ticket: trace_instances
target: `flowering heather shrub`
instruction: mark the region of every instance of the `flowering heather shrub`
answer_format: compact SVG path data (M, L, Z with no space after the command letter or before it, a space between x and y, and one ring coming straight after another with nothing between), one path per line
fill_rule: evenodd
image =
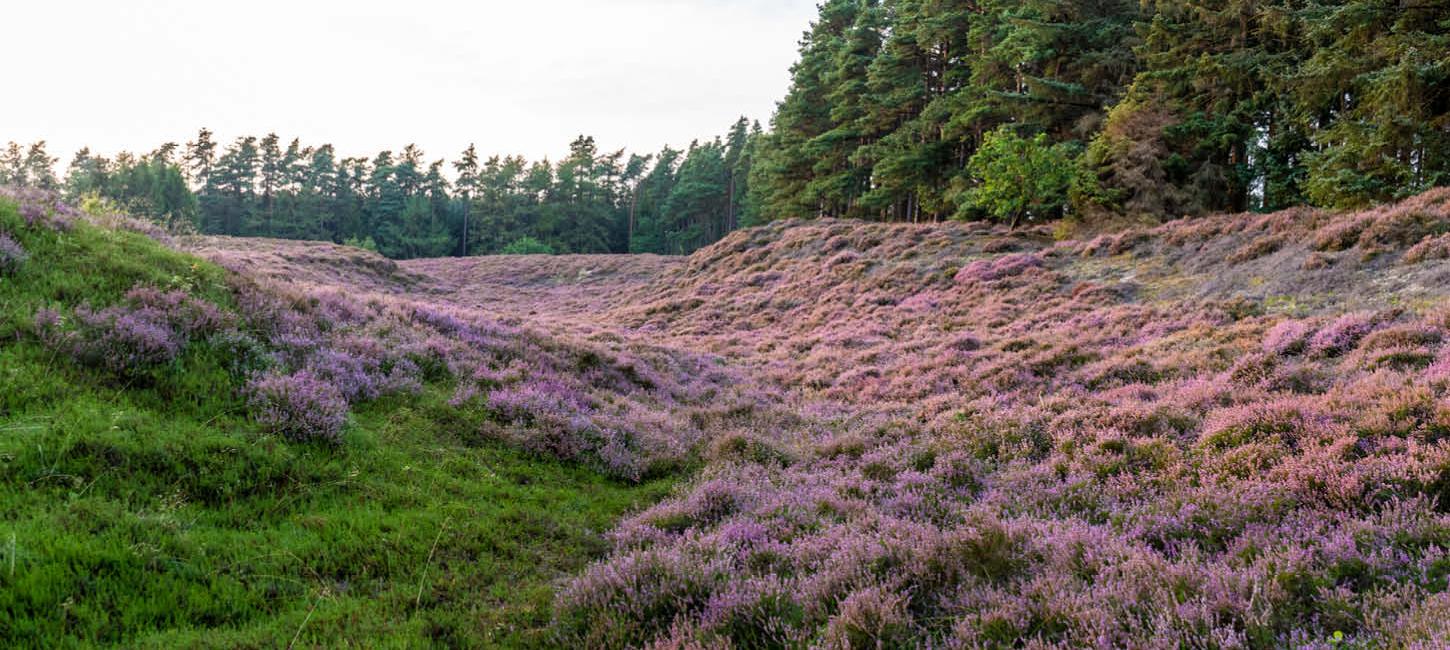
M1380 207L1367 212L1372 218L1361 237L1360 243L1361 247L1408 246L1421 241L1428 236L1446 234L1450 227L1450 188L1441 187L1395 204Z
M1320 252L1315 252L1307 255L1301 265L1301 269L1307 271L1311 271L1327 269L1333 267L1336 260L1333 255Z
M80 217L80 213L70 205L61 201L59 196L55 193L33 188L0 187L0 198L9 199L17 204L19 213L29 227L44 228L61 231L69 230L76 219Z
M6 233L0 232L0 276L14 275L29 259L29 255L23 247Z
M333 386L345 400L351 403L374 399L380 395L379 384L379 365L375 359L360 358L343 351L331 349L322 349L311 356L306 365L307 370L316 378Z
M975 282L991 282L1021 274L1031 268L1039 268L1043 266L1042 258L1035 254L1011 254L988 260L977 260L962 268L955 276L955 281L960 284Z
M706 450L705 428L721 418L710 411L719 407L735 417L751 418L757 399L742 399L734 386L743 383L714 359L607 341L603 345L572 338L553 336L507 324L475 310L362 291L350 292L246 276L233 287L242 312L249 315L249 324L276 353L279 372L304 373L333 387L350 404L398 393L418 392L424 379L453 381L456 389L449 403L458 408L485 408L497 422L482 432L538 452L591 465L619 478L637 480L677 468Z
M1302 399L1287 399L1275 402L1250 404L1217 411L1205 422L1199 441L1201 445L1223 450L1257 443L1298 447L1315 438L1329 435L1330 421Z
M1450 234L1442 234L1440 235L1428 235L1417 244L1407 250L1401 261L1406 264L1418 264L1423 262L1450 259Z
M141 287L128 292L121 304L97 310L86 304L76 308L72 318L64 319L53 310L41 310L34 319L36 331L49 345L70 355L82 364L103 368L121 376L137 377L175 360L189 342L217 334L231 326L230 318L211 303L195 299L180 291L164 292L150 288Z
M1372 350L1399 347L1429 347L1438 345L1444 340L1445 332L1437 326L1418 323L1388 327L1374 332L1366 336L1359 344L1360 350Z
M126 305L132 310L156 315L163 319L180 334L189 338L196 339L219 333L234 326L233 317L210 302L199 300L180 290L164 291L150 287L137 287L128 292L124 299Z
M122 376L138 376L174 360L186 341L173 330L164 315L150 309L134 310L124 305L98 310L83 305L76 309L73 318L65 319L53 310L42 309L33 317L37 334L51 347L69 354L82 364L103 368Z
M336 387L306 371L290 374L270 373L254 379L248 387L249 402L256 420L268 432L296 442L320 441L330 443L340 443L348 412L347 403L343 395Z
M105 367L120 374L132 374L173 361L178 355L185 340L171 327L165 314L149 308L134 310L123 307L112 307L97 312L82 305L75 313L78 334L71 351L81 362Z
M1359 246L1367 256L1372 256L1393 247L1404 247L1427 241L1429 237L1443 236L1450 227L1450 192L1445 188L1437 188L1404 201L1338 217L1313 234L1313 245L1316 250L1337 251Z
M1286 237L1279 235L1266 235L1253 240L1228 256L1227 261L1234 264L1246 262L1274 253L1284 246L1286 242Z
M1378 327L1383 320L1379 314L1359 312L1344 315L1331 322L1312 336L1308 343L1308 348L1312 353L1330 356L1336 355L1354 348L1360 340Z
M1311 245L1314 250L1324 252L1336 252L1346 250L1358 242L1363 232L1375 219L1374 215L1368 214L1357 214L1351 218L1338 220L1325 226L1313 234Z
M1295 320L1286 320L1279 323L1268 330L1263 339L1263 347L1265 351L1275 355L1286 356L1301 354L1307 349L1309 342L1309 337L1314 334L1311 325L1305 321Z
M854 593L842 601L839 614L832 618L825 631L823 641L827 646L842 648L886 648L911 646L918 634L913 619L907 610L908 598L880 587L870 587Z
M508 419L523 423L539 419L577 420L584 421L593 407L586 396L556 380L532 380L518 385L498 389L489 393L487 405Z

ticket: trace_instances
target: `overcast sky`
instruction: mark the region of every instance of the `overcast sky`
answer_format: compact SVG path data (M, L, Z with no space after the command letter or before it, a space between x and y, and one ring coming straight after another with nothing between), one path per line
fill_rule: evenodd
M720 134L741 114L766 122L786 87L797 44L815 14L815 0L525 0L520 2L419 0L48 0L6 3L6 62L0 106L0 142L47 140L62 169L80 145L108 155L124 149L145 152L166 141L185 142L205 125L224 143L239 135L274 132L312 144L333 143L342 155L366 155L416 142L433 158L452 157L473 141L482 152L558 158L577 133L594 135L602 148L647 152Z

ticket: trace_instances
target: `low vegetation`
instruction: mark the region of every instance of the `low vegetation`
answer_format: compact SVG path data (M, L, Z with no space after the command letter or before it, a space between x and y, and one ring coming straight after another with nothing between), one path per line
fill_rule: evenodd
M618 308L610 316L680 347L709 349L753 363L772 382L799 395L805 430L761 433L774 453L755 461L734 456L711 465L688 492L627 520L614 532L615 552L561 593L558 611L562 628L588 644L895 647L923 644L957 647L1059 646L1274 647L1437 647L1450 638L1446 548L1450 541L1450 360L1442 265L1414 260L1405 250L1450 223L1450 192L1437 190L1399 204L1359 213L1291 212L1188 220L1086 242L1052 242L1039 230L1013 234L977 226L883 226L834 222L798 223L731 236L640 292L656 302ZM1266 237L1281 243L1246 261L1217 254ZM1257 273L1279 273L1278 295L1263 295ZM1315 308L1270 309L1321 292ZM1330 269L1303 269L1302 260L1326 253Z
M393 263L343 246L213 238L177 240L205 262L128 231L130 220L69 210L35 194L11 198L0 225L27 256L4 286L6 491L6 629L126 645L410 644L602 647L1442 647L1450 634L1450 313L1445 304L1446 261L1414 252L1450 224L1450 192L1437 190L1374 210L1340 213L1303 209L1187 220L1084 240L1055 241L1048 229L965 224L895 225L833 221L785 222L738 232L686 259L525 256Z
M267 288L115 225L144 226L115 215L84 214L35 191L0 196L0 224L11 265L0 287L0 590L0 645L22 648L91 645L138 647L423 646L551 646L553 585L605 550L601 536L619 516L659 499L672 479L623 480L500 442L495 417L485 406L450 406L460 382L443 356L464 345L455 337L421 338L432 352L400 349L402 339L361 334L371 328L401 327L402 321L381 322L390 308Z

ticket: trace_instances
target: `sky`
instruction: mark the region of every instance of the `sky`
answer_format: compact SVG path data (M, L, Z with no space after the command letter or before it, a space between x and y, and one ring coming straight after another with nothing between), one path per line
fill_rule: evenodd
M432 158L450 158L474 142L481 153L559 158L577 134L593 135L602 149L646 153L720 135L742 114L767 124L776 102L785 94L798 42L815 15L815 0L391 0L48 0L10 3L5 9L8 58L0 107L0 142L46 140L62 169L80 146L108 156L122 150L146 152L165 142L185 143L202 127L213 129L219 141L271 132L309 144L334 143L341 155L367 155L416 143Z

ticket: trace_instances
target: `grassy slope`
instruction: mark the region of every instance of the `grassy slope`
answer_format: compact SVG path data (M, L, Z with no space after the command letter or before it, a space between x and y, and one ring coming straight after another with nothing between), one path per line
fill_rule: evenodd
M0 229L11 232L32 255L17 277L0 278L0 644L9 648L89 645L275 647L297 642L298 646L545 645L554 584L606 550L599 534L624 513L660 498L669 487L662 481L629 487L584 470L530 456L478 438L480 416L445 407L449 387L432 385L422 395L367 405L356 411L341 448L289 444L257 433L241 413L235 383L218 354L194 344L179 362L147 379L124 383L59 358L25 333L38 307L112 304L134 285L182 287L226 307L222 270L163 248L142 236L81 225L67 234L24 227L13 206L0 201Z

